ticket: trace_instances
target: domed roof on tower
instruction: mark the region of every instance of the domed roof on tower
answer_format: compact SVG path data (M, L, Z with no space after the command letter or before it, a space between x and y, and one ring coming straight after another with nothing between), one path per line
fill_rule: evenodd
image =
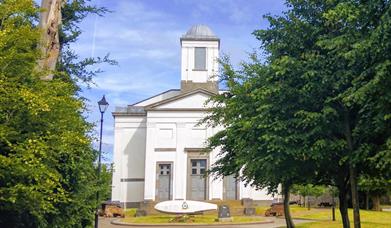
M207 25L197 24L199 25L193 25L181 38L181 40L219 40L219 39Z

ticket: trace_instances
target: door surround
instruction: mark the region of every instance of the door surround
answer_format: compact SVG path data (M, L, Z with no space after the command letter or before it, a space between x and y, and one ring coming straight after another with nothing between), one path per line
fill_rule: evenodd
M239 183L240 183L238 178L235 178L235 198L234 200L236 200L240 199L240 187ZM227 198L227 193L226 189L227 187L227 178L225 178L230 176L224 176L223 179L223 200L232 200L234 199L227 199L228 197Z
M191 193L191 182L190 178L192 170L192 167L191 160L196 159L196 160L201 159L205 159L206 161L206 170L208 170L209 166L209 153L203 152L202 149L195 151L187 151L187 167L186 186L186 199L190 200L192 198ZM209 178L207 175L205 178L205 187L204 200L209 200Z

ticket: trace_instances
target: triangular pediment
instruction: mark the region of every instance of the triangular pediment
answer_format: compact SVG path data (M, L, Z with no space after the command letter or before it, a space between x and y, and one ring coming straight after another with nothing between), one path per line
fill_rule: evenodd
M174 97L165 100L149 105L144 108L147 110L158 110L173 109L177 110L184 109L182 110L197 109L206 109L205 103L214 93L211 92L203 89L198 89L187 93L183 93Z

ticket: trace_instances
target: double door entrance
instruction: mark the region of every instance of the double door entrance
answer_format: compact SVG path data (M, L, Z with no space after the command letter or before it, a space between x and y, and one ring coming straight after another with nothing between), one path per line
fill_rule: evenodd
M207 168L207 159L189 159L190 163L188 167L187 190L187 199L196 200L207 200L207 178L204 176ZM172 163L157 163L156 188L156 200L159 201L172 200ZM186 184L184 183L177 183L180 184Z
M205 175L208 165L207 159L201 158L188 158L187 181L187 191L186 189L187 194L186 198L190 200L208 200L208 179ZM156 188L156 200L158 201L173 200L172 193L173 186L172 175L172 163L169 162L165 163L157 163ZM226 200L235 200L239 199L238 183L237 179L233 176L227 176L223 178L223 198ZM182 182L176 184L186 184Z

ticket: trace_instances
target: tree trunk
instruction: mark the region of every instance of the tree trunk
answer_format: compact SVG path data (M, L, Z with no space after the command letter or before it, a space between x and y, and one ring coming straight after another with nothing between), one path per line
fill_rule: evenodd
M353 209L354 227L356 228L361 228L360 218L359 207L359 201L357 183L357 169L352 165L351 164L349 169L350 177L351 190L352 202Z
M59 26L61 23L61 12L62 0L42 0L41 7L44 11L41 13L39 25L42 30L41 33L41 40L39 46L42 55L38 63L39 70L43 71L44 75L40 77L43 80L51 80L53 77L53 72L55 69L57 61L59 57L60 52L59 31Z
M374 194L373 194L371 198L372 198L373 205L372 210L377 211L381 211L380 202L380 195L376 193Z
M347 198L346 196L347 192L345 187L339 187L339 208L344 228L350 228L350 225L348 213L348 203Z
M310 199L308 195L307 197L307 205L309 211L310 209Z
M366 194L366 198L365 196L366 200L365 204L366 210L369 210L369 196L370 198L369 193L367 190Z
M335 216L335 201L334 197L335 197L333 193L332 198L332 221L336 221Z
M285 185L282 186L283 190L284 202L284 212L286 224L287 228L294 228L294 224L291 216L289 207L290 195L290 185L285 184Z
M359 207L359 200L357 184L357 169L354 163L351 159L350 161L349 170L351 193L352 203L353 209L354 227L357 228L361 228L360 218ZM343 104L344 111L345 133L349 154L350 157L352 157L354 152L352 133L350 123L349 111Z

